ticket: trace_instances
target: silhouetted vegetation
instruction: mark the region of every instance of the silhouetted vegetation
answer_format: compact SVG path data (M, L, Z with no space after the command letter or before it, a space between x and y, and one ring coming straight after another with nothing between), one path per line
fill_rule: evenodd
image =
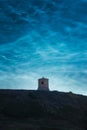
M86 96L78 95L71 93L64 93L55 91L53 92L37 91L13 90L0 90L0 130L87 130L87 98Z

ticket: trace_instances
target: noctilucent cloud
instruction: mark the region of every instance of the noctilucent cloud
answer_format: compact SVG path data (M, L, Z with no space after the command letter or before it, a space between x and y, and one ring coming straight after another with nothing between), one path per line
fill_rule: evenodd
M0 0L0 89L37 89L37 79L43 77L49 78L50 84L50 90L55 90L68 92L69 90L75 93L86 94L87 96L87 0Z

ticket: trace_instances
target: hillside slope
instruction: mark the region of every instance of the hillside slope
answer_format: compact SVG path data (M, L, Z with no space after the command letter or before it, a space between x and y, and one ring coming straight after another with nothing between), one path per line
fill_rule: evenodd
M78 95L71 93L66 93L54 91L52 92L37 91L19 90L0 90L0 130L87 130L87 98L86 96Z

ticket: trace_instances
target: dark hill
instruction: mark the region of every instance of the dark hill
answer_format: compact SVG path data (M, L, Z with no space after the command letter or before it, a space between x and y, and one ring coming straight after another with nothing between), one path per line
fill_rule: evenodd
M52 92L39 91L15 90L0 90L0 130L87 130L87 98L86 96L78 95L71 93L66 93L54 91Z

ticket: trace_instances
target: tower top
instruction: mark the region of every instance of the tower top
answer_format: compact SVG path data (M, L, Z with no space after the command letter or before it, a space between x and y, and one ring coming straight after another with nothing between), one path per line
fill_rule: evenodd
M37 80L45 79L49 79L44 77L44 76L41 78Z

